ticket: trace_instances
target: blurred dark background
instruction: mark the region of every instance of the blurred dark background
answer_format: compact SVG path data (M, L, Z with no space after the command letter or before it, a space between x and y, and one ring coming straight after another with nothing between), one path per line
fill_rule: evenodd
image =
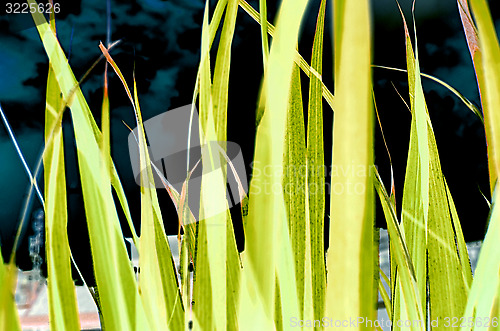
M204 0L137 0L133 1L111 0L111 40L122 42L110 52L130 84L135 65L140 102L144 120L169 110L191 103L199 57ZM480 121L451 92L431 81L423 79L424 90L438 145L442 167L455 201L467 241L482 240L489 208L480 191L489 199L488 175L484 129ZM6 15L3 1L0 22L0 101L30 167L34 169L43 144L43 127L48 61L37 32L29 16ZM473 69L455 1L418 0L416 6L416 21L421 70L446 81L479 107L480 103ZM262 57L259 26L240 7L233 44L229 91L228 140L238 143L242 149L247 168L247 173L251 175L255 132L255 112L262 73ZM62 10L56 17L59 39L76 77L80 78L100 55L99 42L106 41L106 2L95 0L59 1ZM379 114L393 162L399 216L407 156L411 115L397 92L408 102L406 74L374 67L374 90ZM29 186L29 182L3 124L0 133L0 242L4 259L8 259ZM92 283L92 266L70 113L66 112L63 120L69 212L68 228L70 244L75 258L85 277ZM134 182L127 145L128 130L121 121L135 127L133 110L118 78L110 72L110 94L112 129L112 154L127 195L136 227L139 232L139 188ZM404 32L398 8L394 0L373 0L374 53L373 64L405 68ZM103 89L104 61L101 61L81 86L99 126ZM306 61L310 62L313 35L320 1L311 0L303 24L299 50ZM328 2L324 54L323 80L333 93L332 67L331 6ZM375 162L386 185L390 184L390 166L378 123L376 127ZM177 220L174 206L164 190L157 190L168 234L177 234ZM32 268L29 252L29 237L34 235L33 227L27 224L18 252L17 262L22 269ZM331 165L331 135L333 113L324 101L325 165ZM244 248L239 210L238 206L231 208L240 251ZM489 2L498 32L500 26L500 6L498 2ZM41 206L35 197L29 209L28 220L32 220ZM411 0L404 0L400 3L411 26ZM279 2L268 1L269 19L273 21ZM383 215L377 204L377 226L386 227ZM306 105L308 82L307 77L302 74L303 96ZM125 236L130 236L124 217L120 214ZM254 8L258 8L258 1L248 1ZM212 11L217 1L211 1ZM43 188L43 173L39 182ZM326 230L325 246L329 242Z

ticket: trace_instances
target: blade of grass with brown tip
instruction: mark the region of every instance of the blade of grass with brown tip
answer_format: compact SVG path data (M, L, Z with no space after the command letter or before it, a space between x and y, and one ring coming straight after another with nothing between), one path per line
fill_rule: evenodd
M488 163L490 182L490 193L493 193L500 168L500 148L499 144L500 136L500 115L495 110L500 101L500 66L497 62L500 52L495 30L487 4L483 1L470 1L478 27L476 28L469 10L469 0L457 0L457 3L469 50L473 63L480 95L487 139Z
M500 114L497 110L498 105L500 105L500 64L498 60L500 57L500 47L494 24L486 1L470 0L473 14L476 20L479 42L479 49L475 48L471 51L474 63L480 91L485 121L485 126L487 141L491 191L493 191L498 174L500 171ZM477 40L471 41L469 35L467 35L469 43L473 44L477 47Z

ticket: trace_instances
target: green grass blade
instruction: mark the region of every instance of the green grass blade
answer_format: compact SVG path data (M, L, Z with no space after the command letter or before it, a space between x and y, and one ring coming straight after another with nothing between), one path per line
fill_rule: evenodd
M218 47L216 62L214 72L212 91L213 101L213 111L217 141L226 141L227 131L227 118L228 90L231 56L231 49L235 26L238 8L238 0L228 0L221 36ZM238 283L239 275L239 258L230 215L228 212L226 218L226 262L226 310L227 329L231 330L237 328L237 308L238 298L237 291L239 287ZM221 168L224 182L225 182L227 177L227 165Z
M306 248L309 242L307 226L306 205L306 172L305 168L306 162L305 129L304 124L303 103L301 91L300 74L300 68L295 64L293 70L286 130L284 157L284 167L285 171L283 177L284 196L286 213L293 248L295 265L295 270L300 317L303 318L304 306L305 284L306 274L309 274L309 281L311 281L311 270L305 270L305 260L308 259L306 252ZM312 291L307 294L310 295L312 301Z
M55 76L61 89L62 94L70 109L73 120L77 147L80 174L82 181L82 187L96 278L105 325L121 330L131 330L141 326L148 325L140 299L133 271L130 264L120 228L111 190L109 175L97 170L104 166L104 162L95 133L88 106L55 35L41 14L35 11L32 15L49 59L53 66ZM37 5L35 1L29 0L30 5Z
M453 229L453 220L457 215L450 215L451 196L447 192L440 164L437 147L422 88L417 49L413 52L409 33L403 16L406 39L408 76L410 91L412 118L412 125L403 199L403 207L402 221L406 237L406 241L415 270L422 308L427 312L427 292L429 299L429 319L439 321L440 328L444 328L444 319L448 316L461 316L465 305L468 287L464 267L460 262L466 260L469 256L461 256L457 251L456 236L458 242L463 242L463 237L460 229ZM395 319L399 318L398 313L404 313L396 306Z
M285 209L282 184L283 174L286 119L292 75L300 22L304 12L307 1L294 1L283 1L278 16L278 22L270 53L268 67L264 80L261 96L265 101L265 110L257 130L254 164L249 197L249 211L245 229L246 239L246 256L243 274L248 274L244 290L257 289L259 302L265 314L264 325L255 327L269 327L269 321L274 321L275 282L277 276L280 288L287 290L281 292L282 308L282 319L287 322L290 317L299 315L293 261L293 254L290 241ZM252 316L247 312L243 317L245 322L252 322ZM244 296L240 303L244 308L247 304L248 298ZM268 170L264 173L264 169L274 169L268 177Z
M308 115L307 144L307 179L309 204L311 259L312 285L312 289L314 312L314 319L319 320L324 316L325 299L326 291L326 278L324 246L325 188L325 162L323 140L323 112L322 83L321 79L322 71L323 43L324 28L326 1L322 0L320 6L313 45L311 65L311 70L315 70L319 75L310 75Z
M67 209L65 169L63 136L61 123L64 106L60 93L60 88L51 65L49 65L47 88L45 120L45 141L46 145L44 153L45 213L46 235L45 246L46 244L47 267L48 276L47 283L50 325L52 330L80 330L75 289L71 273L70 256L70 250L67 231Z
M326 314L341 320L360 317L372 319L376 318L376 303L377 299L373 284L375 265L373 250L374 212L374 200L372 175L369 169L373 164L373 114L371 98L371 40L369 1L335 1L334 5L335 99L335 114L333 136L333 153L332 162L330 242L327 260L328 275L327 280Z

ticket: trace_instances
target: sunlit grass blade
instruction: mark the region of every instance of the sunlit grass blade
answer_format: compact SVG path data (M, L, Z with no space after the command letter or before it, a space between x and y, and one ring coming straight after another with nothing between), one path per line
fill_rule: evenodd
M312 292L314 312L314 319L319 320L324 316L325 299L326 291L326 278L324 246L324 225L325 203L325 163L323 138L323 108L322 85L323 40L326 4L326 0L322 0L320 5L312 51L311 68L316 71L319 75L310 75L308 115L307 142L307 175L308 199L310 230L310 252L312 280Z
M63 96L70 109L73 120L77 147L80 174L94 265L95 275L99 291L100 301L105 325L122 330L130 330L147 324L143 308L139 296L134 274L130 264L120 228L111 190L109 175L98 171L104 164L98 143L96 139L89 108L54 33L45 20L42 14L36 11L32 15L44 47L52 66ZM30 5L37 6L36 1L30 0ZM120 282L115 281L120 278Z
M332 159L330 243L327 258L327 283L326 316L333 316L341 320L361 317L369 319L376 319L376 303L377 299L373 284L375 268L373 249L374 215L374 199L372 177L370 170L373 164L373 114L371 98L371 39L369 1L334 1L334 13L335 113L333 128L333 155Z
M227 138L227 115L229 78L231 59L231 50L235 27L238 8L238 0L228 0L224 18L224 22L218 47L213 79L212 91L213 101L213 114L216 138L216 141L225 142ZM239 258L230 215L227 211L226 218L226 257L224 262L226 265L226 311L227 329L231 330L237 328L237 306L238 300ZM220 168L223 182L227 183L227 164L225 164ZM223 150L213 150L218 155L224 155L225 143L222 147L218 144L213 144L212 146ZM217 198L223 201L225 200L222 195ZM203 202L213 204L213 202L207 201Z
M200 144L202 148L202 156L203 174L201 180L201 187L198 244L197 253L195 262L196 268L193 292L195 301L194 312L199 323L195 328L213 328L223 330L229 325L237 324L234 307L229 313L233 315L228 317L227 302L237 302L233 292L228 299L227 269L232 267L227 265L228 255L236 253L236 246L229 245L232 240L232 230L229 226L230 219L229 208L226 199L226 179L225 172L226 168L217 146L219 137L225 139L226 133L227 93L227 87L229 76L230 52L237 7L234 1L228 2L226 10L225 20L219 45L216 62L216 69L213 86L210 69L210 28L208 15L209 5L207 0L205 7L202 30L200 67L199 76Z
M50 326L54 330L80 330L75 288L72 278L70 260L70 250L67 231L67 208L64 151L63 135L61 123L65 106L60 95L60 89L51 64L49 64L46 101L45 122L44 180L45 186L45 242L47 261L47 271L48 275L47 284Z

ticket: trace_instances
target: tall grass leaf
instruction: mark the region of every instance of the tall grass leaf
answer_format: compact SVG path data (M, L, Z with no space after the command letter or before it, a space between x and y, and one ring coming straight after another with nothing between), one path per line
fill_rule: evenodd
M213 112L216 135L216 140L223 142L227 140L227 119L228 91L231 56L231 49L238 9L238 0L228 0L225 15L224 22L218 47L214 73L212 90L213 100ZM238 298L239 257L232 224L230 214L227 212L226 221L226 273L227 279L226 286L227 328L231 330L237 328L236 313ZM223 181L227 182L227 168L225 164L221 169L223 177ZM224 150L215 152L225 155ZM213 147L220 147L218 143Z
M253 298L254 302L259 302L265 315L263 325L255 327L269 327L269 322L274 320L275 281L277 276L281 290L282 310L282 319L287 321L294 316L299 316L293 262L293 254L290 241L284 201L282 183L283 173L286 119L295 53L300 23L308 1L282 1L278 16L278 23L271 47L268 66L264 80L261 96L265 101L265 110L257 130L253 172L249 196L249 212L245 232L246 257L243 272L249 274L245 290L257 290L258 296ZM252 316L248 312L241 316L247 324L252 321ZM240 300L240 306L246 306L246 301ZM273 170L269 176L269 169Z
M323 42L326 1L322 0L320 5L312 51L311 68L317 72L320 76L310 75L307 138L307 181L309 205L311 258L312 285L312 289L314 312L314 319L319 320L324 316L324 312L326 289L326 278L324 246L324 224L325 202L325 163L323 139L323 111L322 82L321 78L322 72Z
M225 176L223 172L222 159L217 148L219 133L222 138L226 136L226 127L227 97L222 91L226 91L229 77L230 50L236 15L235 2L228 3L223 30L216 63L217 77L214 77L214 85L212 85L210 69L210 47L208 18L209 2L207 1L205 7L202 31L200 64L199 71L199 86L200 100L199 104L200 122L200 142L202 148L202 157L203 173L201 181L201 187L198 246L198 250L196 259L197 269L195 275L194 289L195 300L194 313L197 317L201 328L225 330L227 326L227 248L228 224L230 220L226 198ZM215 102L221 107L220 111L214 110Z
M333 154L332 158L330 243L327 258L327 282L326 315L342 320L362 318L371 319L375 318L377 297L373 287L375 267L373 248L374 216L374 200L372 176L370 169L373 165L373 112L371 99L371 22L368 1L338 1L334 2L334 36L335 116L333 126ZM358 324L356 329L361 329L362 325Z
M429 300L429 319L438 320L439 328L444 328L444 319L448 316L461 316L465 305L467 294L467 284L457 247L456 241L463 241L462 233L453 228L452 219L455 215L450 215L450 207L451 195L447 194L444 177L441 169L437 147L422 88L417 47L414 54L405 20L403 15L406 39L408 76L412 116L412 124L403 198L403 207L402 222L406 238L406 242L415 268L417 282L421 296L421 305L427 313L427 296ZM417 44L417 38L415 33L415 44ZM462 259L468 259L468 255Z
M422 89L420 85L420 77L418 67L406 21L401 11L405 32L406 57L410 102L412 117L409 148L403 193L402 208L402 222L406 238L406 242L416 274L416 278L421 300L420 305L424 310L424 320L426 320L427 308L427 230L429 202L429 155L427 122L426 117L426 107ZM403 317L399 315L406 312L399 307L395 307L393 322Z
M494 25L486 1L481 1L457 0L457 3L469 50L474 66L478 86L480 95L485 125L485 129L487 140L488 163L490 182L490 193L493 192L500 168L500 148L499 144L500 134L500 115L495 110L500 102L500 65L497 60L500 55L500 51ZM474 16L478 27L476 28L469 10L469 3L471 4Z
M5 264L0 250L0 330L5 331L20 331L21 329L18 312L16 308L15 296L15 292L17 273L17 269L15 265L11 263L9 264Z
M134 275L128 257L111 191L109 175L99 170L104 164L92 123L89 108L74 76L56 36L45 20L42 14L36 11L32 15L38 30L39 34L64 98L70 108L73 119L84 202L94 264L94 269L105 324L108 328L120 330L131 330L141 326L148 325L140 299ZM37 5L34 0L29 0L30 5Z
M67 211L66 188L63 134L61 123L64 106L60 93L60 88L56 79L52 64L49 64L47 87L45 119L45 149L44 153L45 213L46 238L45 242L48 278L47 285L50 325L53 330L80 330L75 289L71 273L70 256L70 250L67 231Z
M295 263L295 271L300 318L304 318L303 314L304 310L305 280L307 276L311 277L311 270L305 270L306 253L308 242L308 230L306 230L306 223L308 219L306 215L306 152L304 119L300 77L300 68L295 63L292 78L286 130L283 168L284 166L283 182L285 206ZM312 295L312 291L307 294Z

